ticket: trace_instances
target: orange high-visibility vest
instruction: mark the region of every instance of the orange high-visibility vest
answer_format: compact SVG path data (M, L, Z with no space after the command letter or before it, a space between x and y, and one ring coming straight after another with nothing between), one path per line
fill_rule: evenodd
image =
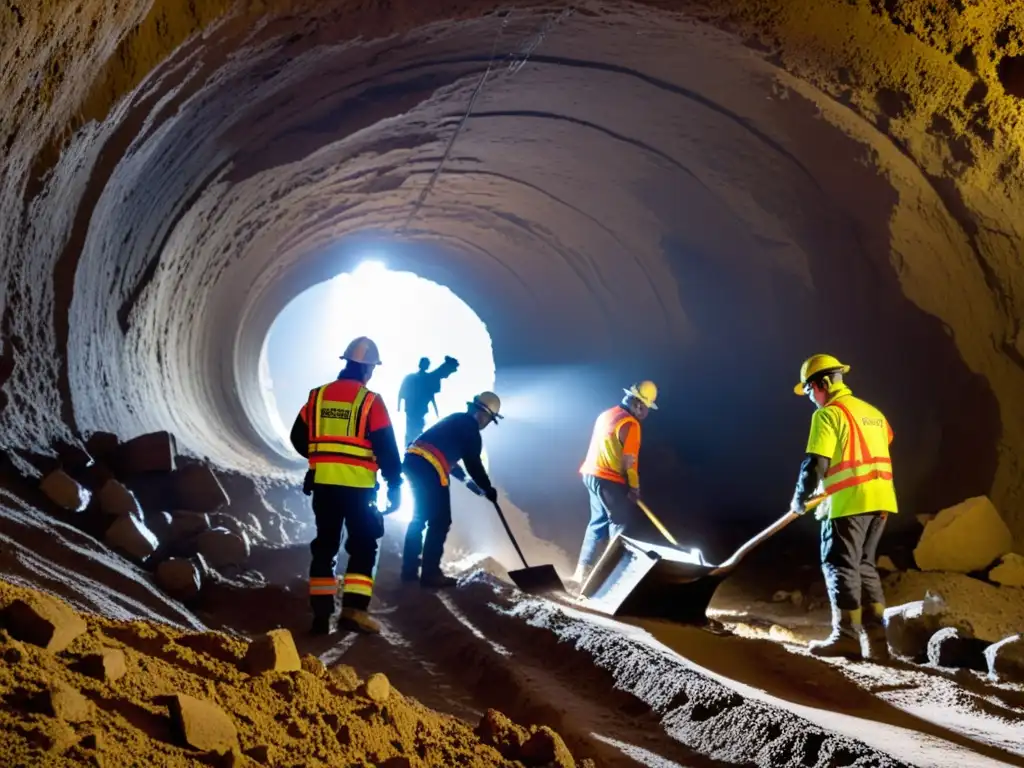
M361 488L375 488L378 465L372 446L367 437L370 411L377 396L355 380L338 380L311 391L305 410L309 443L308 456L310 469L314 471L314 483Z
M627 478L623 471L623 454L634 457L632 470L638 473L638 457L640 445L640 422L621 406L615 406L602 413L596 421L586 458L579 470L580 474L591 475L601 479L626 484ZM629 429L625 446L619 441L619 431L622 426L629 424Z

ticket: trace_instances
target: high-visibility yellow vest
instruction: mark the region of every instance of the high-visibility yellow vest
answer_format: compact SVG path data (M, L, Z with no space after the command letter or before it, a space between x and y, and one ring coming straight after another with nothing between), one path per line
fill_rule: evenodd
M626 484L627 478L622 471L624 450L637 459L631 468L638 473L638 455L640 444L640 425L638 420L621 406L616 406L602 413L596 421L587 455L579 470L582 475L592 475L601 479ZM627 446L623 446L619 439L619 430L627 422L630 426L630 434L627 440Z
M893 433L884 415L870 404L853 396L848 388L843 387L814 415L806 452L829 456L830 464L823 481L824 489L829 495L829 518L836 518L872 512L894 513L898 512L889 447Z
M309 439L308 459L310 469L314 471L314 483L319 484L373 489L377 481L378 464L370 442L367 438L370 411L376 396L355 380L338 380L311 391L305 410Z

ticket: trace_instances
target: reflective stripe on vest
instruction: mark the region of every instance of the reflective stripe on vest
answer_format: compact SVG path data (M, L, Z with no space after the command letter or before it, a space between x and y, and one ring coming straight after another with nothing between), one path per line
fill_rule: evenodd
M824 488L829 497L829 517L833 519L868 512L897 512L895 493L892 482L892 465L890 456L874 456L867 440L851 408L838 402L832 402L825 406L837 408L847 422L848 430L847 443L840 456L834 456L823 481Z
M622 458L623 446L619 443L618 433L623 424L630 423L633 428L639 429L639 421L619 405L601 414L596 423L586 458L579 470L581 474L594 476L598 478L624 484L628 481L622 471ZM639 470L635 464L633 468Z
M441 486L449 486L450 467L443 453L430 444L417 440L407 449L407 452L421 457L431 464L439 475Z
M360 488L373 488L376 484L378 465L370 442L367 437L369 414L376 396L361 385L351 401L339 400L338 390L351 386L351 382L343 380L331 383L312 391L306 409L309 444L309 466L314 472L314 483Z

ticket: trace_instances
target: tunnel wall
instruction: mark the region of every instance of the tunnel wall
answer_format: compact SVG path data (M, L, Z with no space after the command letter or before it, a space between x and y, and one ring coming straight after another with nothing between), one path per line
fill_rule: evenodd
M586 392L543 420L509 420L491 440L496 475L556 539L577 537L586 507L576 471L594 413L633 380L650 376L661 385L663 407L648 424L643 461L653 501L676 519L770 515L789 495L809 416L807 403L788 393L801 358L825 349L850 360L854 389L886 411L894 425L897 484L908 511L927 511L987 491L1023 536L1024 344L1020 262L1021 118L1014 64L1023 42L1008 9L960 9L952 4L814 2L798 14L785 2L585 4L574 9L528 4L501 18L487 2L364 5L356 12L325 3L200 4L163 2L4 7L0 140L5 149L0 192L0 441L5 450L41 450L68 432L174 430L187 450L249 473L280 473L295 463L268 447L257 383L259 351L275 313L303 288L344 268L331 243L387 242L398 265L448 285L476 309L492 331L500 385L546 376ZM459 136L422 206L417 203L456 130Z

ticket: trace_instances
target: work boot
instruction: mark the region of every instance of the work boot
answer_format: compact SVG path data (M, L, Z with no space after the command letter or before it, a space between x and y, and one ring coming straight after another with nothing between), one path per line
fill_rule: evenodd
M859 608L852 611L838 611L833 614L833 630L829 637L824 640L809 642L808 647L811 654L820 657L842 657L858 659L862 658L861 636L861 626L862 610Z
M452 587L458 584L458 579L439 573L421 576L420 581L422 587L434 589L440 589Z
M884 605L880 603L872 603L868 608L863 617L864 641L862 645L863 657L867 660L883 663L890 660L891 656L888 645L884 620Z
M309 632L310 635L319 636L329 635L332 631L331 622L331 616L327 615L326 616L318 615L313 617L313 620Z
M343 608L339 622L339 628L343 628L360 633L373 635L380 634L381 628L378 622L371 617L366 610L351 608Z

